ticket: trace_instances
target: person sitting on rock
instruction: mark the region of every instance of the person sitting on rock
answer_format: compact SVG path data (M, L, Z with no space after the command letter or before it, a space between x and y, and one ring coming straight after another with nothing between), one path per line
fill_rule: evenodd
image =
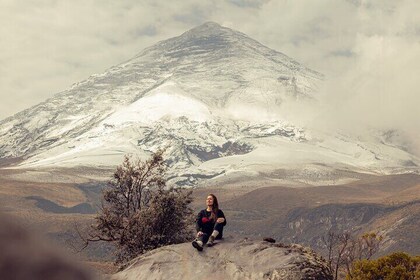
M207 208L200 211L197 216L196 222L197 238L192 242L192 246L198 250L198 251L202 251L205 244L209 247L214 246L214 240L217 239L218 240L222 238L223 234L223 228L226 224L226 219L223 211L219 209L218 200L214 194L208 194L206 201Z

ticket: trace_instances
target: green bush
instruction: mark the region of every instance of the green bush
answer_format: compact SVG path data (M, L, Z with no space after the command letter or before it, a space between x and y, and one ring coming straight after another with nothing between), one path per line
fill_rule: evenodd
M91 227L87 237L82 237L87 245L91 242L100 241L109 242L115 246L116 264L123 264L137 256L153 249L163 246L187 241L192 235L189 225L194 221L190 204L192 202L191 191L184 191L177 189L166 189L165 168L162 151L158 151L152 155L150 159L143 161L139 160L132 162L129 157L125 157L122 165L118 166L110 183L103 193L102 206L96 217L95 222Z
M403 252L397 252L390 255L382 257L376 260L361 260L353 262L353 268L346 278L348 280L407 280L420 280L420 256L413 257Z

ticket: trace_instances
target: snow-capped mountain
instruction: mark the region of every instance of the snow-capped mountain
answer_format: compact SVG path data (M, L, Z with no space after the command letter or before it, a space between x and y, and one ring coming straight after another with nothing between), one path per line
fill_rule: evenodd
M307 68L283 54L270 49L241 33L210 22L192 29L177 37L166 40L146 49L128 61L109 69L101 74L94 75L38 105L34 106L0 122L0 155L2 159L21 158L18 168L58 166L67 167L81 166L112 167L120 163L124 154L130 153L142 157L159 148L166 147L170 178L179 184L195 185L200 180L229 175L246 174L252 176L271 173L281 169L299 170L297 177L321 176L340 166L351 171L376 172L416 169L419 163L418 159L400 147L386 143L381 135L367 140L358 140L332 132L327 134L296 126L288 120L285 108L292 102L315 102L318 88L323 79L323 75Z

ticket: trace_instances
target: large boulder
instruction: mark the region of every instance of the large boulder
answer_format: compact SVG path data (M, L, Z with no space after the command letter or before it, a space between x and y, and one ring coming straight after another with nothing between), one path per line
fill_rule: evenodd
M113 280L147 279L234 279L285 279L289 280L308 279L333 279L332 275L326 264L325 260L309 249L296 244L288 245L246 239L235 241L229 237L210 248L206 247L200 253L188 243L167 246L153 250L133 260L129 266L112 277Z

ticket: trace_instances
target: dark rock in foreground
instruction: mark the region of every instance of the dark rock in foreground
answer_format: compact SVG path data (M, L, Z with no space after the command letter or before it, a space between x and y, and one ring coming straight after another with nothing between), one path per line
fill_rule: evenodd
M72 260L61 251L50 246L43 240L35 234L26 230L22 227L11 217L7 217L0 212L0 279L5 280L25 280L29 279L34 280L51 280L55 279L66 280L85 280L94 279L94 275L90 272Z
M332 275L323 259L311 250L296 244L290 245L277 244L261 241L244 240L235 241L228 237L211 248L205 247L203 252L198 252L188 243L166 246L149 252L137 258L124 270L114 275L114 280L144 279L250 279L285 279L289 280L306 279L333 279Z

